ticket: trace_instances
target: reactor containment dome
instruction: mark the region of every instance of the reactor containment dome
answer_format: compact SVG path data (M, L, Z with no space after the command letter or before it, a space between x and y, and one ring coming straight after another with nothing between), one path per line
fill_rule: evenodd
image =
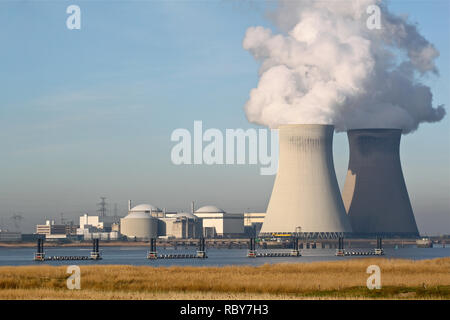
M133 208L129 211L128 215L120 219L120 230L121 234L126 236L127 238L132 239L147 240L153 238L157 238L158 234L158 219L150 215L151 210L141 210L151 208L146 205L141 205ZM133 210L138 208L139 210Z

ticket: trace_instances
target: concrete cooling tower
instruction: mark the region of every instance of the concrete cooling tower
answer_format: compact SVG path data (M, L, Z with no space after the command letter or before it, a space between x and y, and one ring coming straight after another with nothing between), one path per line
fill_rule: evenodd
M263 236L275 233L300 233L304 236L335 237L346 232L351 232L351 227L347 217L340 193L334 168L332 149L334 126L330 125L281 125L279 129L279 166L264 222L260 234Z
M354 232L360 235L367 234L413 237L418 236L418 231L404 179L400 161L399 150L401 135L401 129L360 129L348 131L350 154L348 171L343 191L343 200Z

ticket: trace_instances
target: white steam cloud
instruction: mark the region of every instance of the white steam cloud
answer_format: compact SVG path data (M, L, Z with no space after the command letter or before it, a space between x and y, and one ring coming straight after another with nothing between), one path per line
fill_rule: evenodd
M440 52L419 33L416 26L403 17L393 15L382 1L373 0L351 1L302 1L280 0L278 7L271 16L281 33L277 34L264 27L250 27L247 31L242 45L261 63L258 88L252 89L245 110L249 121L275 128L282 124L302 123L334 124L338 131L357 128L401 128L405 134L416 130L421 122L437 122L446 115L442 105L433 108L431 88L419 83L420 78L432 74L439 75L434 61ZM367 22L371 15L366 8L374 4L380 8L381 29L368 29Z

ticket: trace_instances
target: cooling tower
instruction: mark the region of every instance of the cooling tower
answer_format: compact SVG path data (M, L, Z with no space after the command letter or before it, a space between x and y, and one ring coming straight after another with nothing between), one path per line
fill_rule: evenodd
M343 191L343 200L354 232L358 234L371 234L413 237L419 235L405 183L400 162L399 150L401 135L401 129L359 129L348 131L350 154L348 171Z
M278 171L266 215L260 234L265 235L276 233L300 233L304 235L316 235L320 237L334 237L344 232L351 232L351 227L347 217L340 193L333 164L332 148L334 125L281 125L279 129L279 162Z

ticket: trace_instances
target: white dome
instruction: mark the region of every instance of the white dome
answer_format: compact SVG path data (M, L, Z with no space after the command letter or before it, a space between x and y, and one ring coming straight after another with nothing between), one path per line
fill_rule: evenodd
M215 206L203 206L195 211L195 213L225 213L225 211Z
M162 210L157 207L150 204L141 204L134 207L129 211L132 212L149 212L150 214L151 210L153 212L162 212L160 211Z
M130 213L122 219L153 219L148 212L141 211L135 212L130 211Z
M183 212L179 212L181 213L177 213L172 217L184 217L190 219L194 219L195 221L198 217L191 213Z

